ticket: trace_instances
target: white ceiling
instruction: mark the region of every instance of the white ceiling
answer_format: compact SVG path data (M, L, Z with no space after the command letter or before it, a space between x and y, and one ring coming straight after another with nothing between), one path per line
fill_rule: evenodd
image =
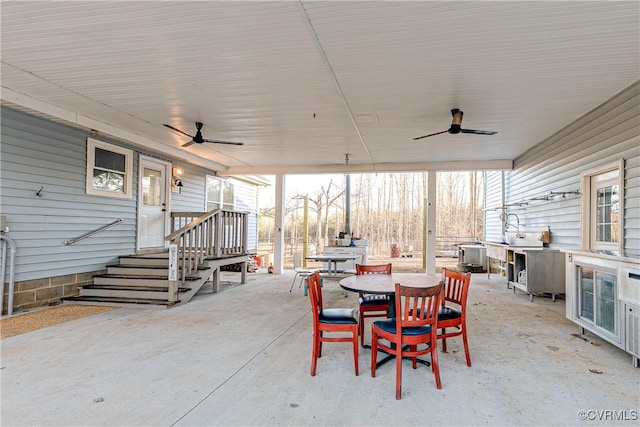
M83 2L71 1L46 2L2 1L2 100L7 105L28 109L225 172L251 174L386 170L499 168L510 167L512 160L640 78L640 1L599 1L571 2L553 0L524 2L392 1L363 2L335 1L226 2L218 1ZM194 134L194 121L202 121L204 138L245 142L243 147L206 144L181 147L189 139L162 127L165 122ZM463 128L498 131L498 135L445 134L415 141L411 138L448 129L454 106L464 111Z

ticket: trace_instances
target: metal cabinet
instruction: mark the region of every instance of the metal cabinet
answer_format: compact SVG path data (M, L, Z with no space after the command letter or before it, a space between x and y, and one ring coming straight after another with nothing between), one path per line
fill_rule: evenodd
M503 276L505 275L507 258L507 246L502 244L493 243L485 242L486 250L487 272L487 277L490 278L491 276L491 261L492 259L497 261L497 267L500 272Z
M338 255L353 256L357 257L355 260L342 262L337 262L337 270L355 270L355 263L366 264L368 260L367 257L367 246L325 246L323 252L324 255L331 255L335 256ZM328 264L324 266L327 270L329 268Z
M515 293L516 288L521 290L529 294L532 302L535 294L551 294L554 302L557 294L565 294L565 269L564 265L565 259L564 253L556 250L544 249L507 249L507 263L506 267L508 284L513 287Z
M486 265L486 247L482 245L474 244L468 245L458 245L458 260L457 269L461 272L481 272L485 271Z

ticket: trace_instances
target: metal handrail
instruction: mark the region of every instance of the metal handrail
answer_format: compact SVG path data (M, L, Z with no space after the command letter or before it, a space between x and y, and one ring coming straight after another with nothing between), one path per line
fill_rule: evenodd
M97 229L86 233L76 238L63 241L63 244L66 246L73 244L77 242L107 229L113 226L122 222L123 222L123 218L118 218L117 220L113 221L113 222L100 227Z

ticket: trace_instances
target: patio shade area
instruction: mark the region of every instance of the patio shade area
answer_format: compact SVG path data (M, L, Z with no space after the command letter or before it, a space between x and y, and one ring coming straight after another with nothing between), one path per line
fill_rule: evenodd
M448 353L439 353L442 390L436 389L430 368L420 365L414 371L409 360L403 364L402 400L395 400L395 367L393 362L378 368L375 379L370 376L370 350L360 348L360 376L354 376L351 345L343 343L325 343L315 377L310 376L312 321L309 300L297 286L289 293L293 271L278 276L261 272L248 276L248 284L228 286L221 293L213 294L206 288L186 305L167 310L120 308L4 339L1 344L2 426L72 426L332 425L596 425L636 425L640 399L640 376L628 354L588 333L580 336L577 326L565 318L564 299L536 298L532 303L526 294L509 290L498 275L473 274L468 302L469 341L472 367L467 367L460 337L447 340ZM357 307L357 294L344 294L337 281L325 280L323 290L325 307ZM239 283L238 273L225 273L223 277ZM365 341L370 343L370 320L366 323Z

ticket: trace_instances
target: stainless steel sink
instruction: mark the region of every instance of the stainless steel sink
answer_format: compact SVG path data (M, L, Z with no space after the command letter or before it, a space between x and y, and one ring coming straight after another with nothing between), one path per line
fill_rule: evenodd
M540 233L536 232L520 233L515 233L507 232L505 236L503 242L485 242L488 244L492 244L506 246L510 247L525 248L543 248L543 243L539 239Z
M522 242L522 244L514 243L492 242L483 242L487 245L492 245L506 248L531 249L545 249L542 244L543 243L535 244L528 242Z

